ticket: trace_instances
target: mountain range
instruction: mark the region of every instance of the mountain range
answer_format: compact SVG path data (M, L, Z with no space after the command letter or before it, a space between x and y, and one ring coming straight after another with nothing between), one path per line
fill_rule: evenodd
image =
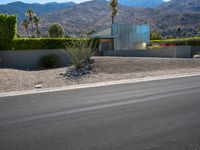
M131 6L119 5L119 13L116 17L116 23L139 24L149 24L151 27L151 31L160 31L163 37L172 37L180 35L180 31L176 30L181 27L182 36L193 36L199 34L198 30L200 26L200 5L199 0L172 0L168 2L162 2L158 5L153 7L135 7ZM40 29L45 37L47 34L47 29L50 24L57 22L61 24L64 28L67 34L71 36L86 36L89 32L93 31L97 31L105 28L110 26L111 22L110 14L110 10L108 6L108 0L94 0L78 4L71 3L71 5L68 5L63 8L55 10L51 9L52 12L38 13L36 9L32 8L37 14L40 14L41 21L40 25ZM18 23L18 33L23 36L25 32L22 26ZM0 8L0 12L2 12L1 7ZM145 0L138 0L141 1L147 1ZM155 1L153 0L147 0L150 1Z
M37 3L29 4L18 1L19 2L15 2L3 5L0 5L0 13L13 14L17 14L18 16L18 21L21 22L25 17L25 11L30 8L36 12L38 16L42 16L47 13L53 13L53 12L61 10L75 5L75 3L71 2L62 3L50 2L52 3L41 4Z

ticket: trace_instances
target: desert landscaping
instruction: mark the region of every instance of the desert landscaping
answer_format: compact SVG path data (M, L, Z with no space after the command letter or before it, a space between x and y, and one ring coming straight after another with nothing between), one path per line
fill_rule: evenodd
M123 57L93 57L94 63L93 65L94 67L91 74L83 76L78 79L70 79L65 76L66 72L70 67L58 68L59 69L37 70L31 71L2 68L0 70L0 92L18 91L35 89L37 85L41 85L40 89L41 88L45 88L65 86L75 85L87 83L103 82L108 81L127 79L132 79L157 76L179 74L183 75L185 74L200 73L200 59L188 59L166 58L145 58Z

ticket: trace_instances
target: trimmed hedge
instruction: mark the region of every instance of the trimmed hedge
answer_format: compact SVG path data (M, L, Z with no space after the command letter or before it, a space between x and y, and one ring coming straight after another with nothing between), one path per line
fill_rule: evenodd
M80 38L17 38L19 39L14 39L13 44L13 49L16 50L33 50L50 49L65 49L65 43L70 44L72 40L73 41L80 40ZM84 38L84 40L89 41L91 40L88 38Z
M17 19L16 15L10 15L4 14L0 14L0 50L7 50L12 49L12 43L14 38L16 34L16 25Z
M194 37L192 38L184 38L174 39L160 40L151 40L151 42L152 44L157 43L169 43L174 44L178 46L185 45L196 46L200 46L200 37Z

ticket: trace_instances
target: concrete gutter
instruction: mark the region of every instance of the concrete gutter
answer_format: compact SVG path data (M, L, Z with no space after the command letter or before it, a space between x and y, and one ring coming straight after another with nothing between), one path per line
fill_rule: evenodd
M94 83L84 84L68 86L58 87L49 88L39 89L30 90L22 91L16 91L10 92L0 93L0 98L3 97L15 96L26 95L32 94L45 93L51 92L64 91L80 89L87 88L99 87L106 86L114 85L127 84L143 82L153 81L160 80L174 79L179 78L191 77L196 76L200 76L200 73L194 73L192 74L179 74L169 75L161 76L149 77L133 79L118 80L114 81L110 81Z

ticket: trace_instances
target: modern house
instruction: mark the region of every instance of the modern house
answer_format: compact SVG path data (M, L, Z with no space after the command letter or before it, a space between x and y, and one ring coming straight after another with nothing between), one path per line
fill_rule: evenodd
M100 51L113 50L126 50L143 49L143 50L147 48L147 45L150 41L150 29L149 25L138 25L120 24L113 24L112 27L102 30L91 35L92 38L99 38L100 40L100 45L99 49Z

